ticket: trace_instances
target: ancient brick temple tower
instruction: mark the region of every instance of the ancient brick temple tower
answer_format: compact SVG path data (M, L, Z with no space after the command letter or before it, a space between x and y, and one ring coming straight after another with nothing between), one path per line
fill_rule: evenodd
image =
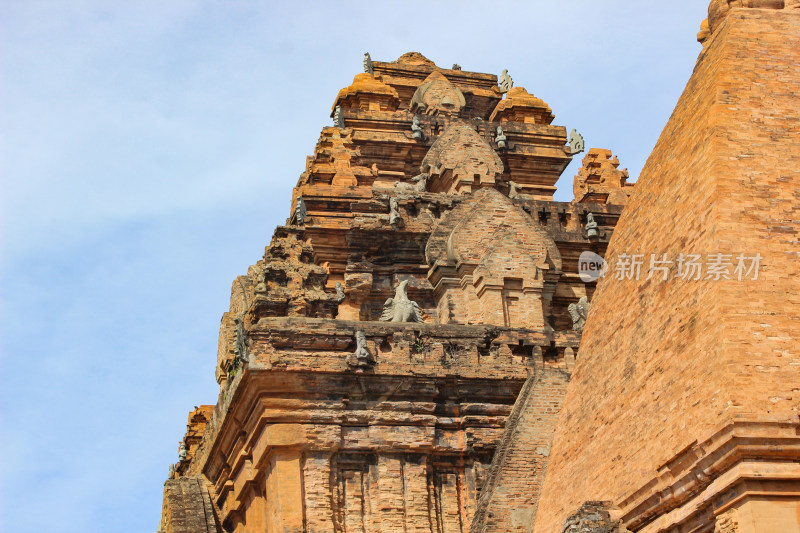
M573 156L583 150L580 136L554 124L549 105L501 76L441 68L418 53L409 53L390 63L364 59L364 71L339 93L332 107L333 126L325 127L293 193L288 224L277 228L263 258L233 282L230 310L222 316L216 377L221 386L218 404L193 410L177 462L166 484L161 529L168 533L190 531L286 532L466 532L471 530L522 531L528 524L541 485L552 435L594 286L578 277L578 255L586 249L602 254L631 189L608 150L590 149L575 183L576 202L553 202L555 183ZM522 462L531 466L508 480L503 472Z
M599 284L556 432L533 530L537 533L635 532L798 533L800 524L800 0L713 0L698 38L704 44L691 77L644 168L614 234L606 258L614 269L625 255L666 258L669 269L663 277L610 276ZM698 276L681 276L681 254L702 257L704 271Z

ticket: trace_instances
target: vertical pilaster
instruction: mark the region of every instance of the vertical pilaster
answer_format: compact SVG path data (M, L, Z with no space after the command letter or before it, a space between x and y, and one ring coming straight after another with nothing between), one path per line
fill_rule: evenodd
M285 448L277 448L272 451L268 460L269 467L266 482L266 506L268 531L272 533L304 533L304 516L302 482L301 453L299 449Z

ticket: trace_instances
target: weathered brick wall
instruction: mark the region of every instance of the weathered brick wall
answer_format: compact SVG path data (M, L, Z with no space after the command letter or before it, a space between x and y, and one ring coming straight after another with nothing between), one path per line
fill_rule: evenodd
M476 514L470 529L472 533L495 533L528 532L531 526L544 479L554 431L569 379L569 373L562 358L560 362L549 360L538 366L521 390L493 460L487 482L482 492Z
M587 500L611 500L618 504L637 490L647 497L647 488L680 467L669 460L734 420L796 423L798 415L800 300L798 237L800 230L800 103L800 12L734 8L705 45L694 72L643 171L611 241L607 258L613 268L622 253L662 254L697 253L756 254L763 256L758 280L676 280L674 264L669 281L646 280L646 263L640 281L615 279L613 272L598 285L577 363L560 418L535 527L537 533L560 531L566 517Z
M165 483L162 519L159 529L159 533L216 533L222 531L217 522L207 488L207 482L200 476L168 479Z

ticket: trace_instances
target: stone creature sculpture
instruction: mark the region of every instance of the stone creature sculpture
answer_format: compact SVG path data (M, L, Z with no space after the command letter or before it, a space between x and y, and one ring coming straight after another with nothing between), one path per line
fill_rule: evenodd
M454 63L451 68L451 70L462 70L462 67L458 64Z
M243 316L233 318L236 326L234 334L234 350L235 358L242 362L249 362L247 351L247 339L244 324Z
M502 93L508 92L513 86L513 81L511 77L508 73L507 69L503 69L498 81L498 84L500 88Z
M568 311L572 319L574 331L582 332L584 329L586 321L591 305L586 296L582 296L577 303L573 303L568 306Z
M182 442L180 446L179 452L179 456L178 457L180 462L184 461L187 457L187 449L185 445L186 444Z
M505 136L501 126L497 126L495 140L498 149L505 150L507 147L507 137Z
M348 365L353 366L366 366L374 362L373 355L368 351L366 337L364 332L359 330L355 332L356 347L355 353L348 355L347 360Z
M411 126L412 134L412 138L416 140L424 140L424 133L420 125L419 118L415 115L414 115Z
M304 225L307 214L305 203L301 195L298 199L295 208L295 220L297 225Z
M580 134L573 128L571 131L569 139L569 143L571 155L575 155L579 153L584 151L585 148L583 136Z
M337 281L335 285L336 297L337 303L341 304L344 300L346 296L344 290L344 288L341 282Z
M268 287L266 281L265 275L263 270L260 270L256 276L257 283L253 291L257 294L263 294L268 292Z
M422 173L418 175L411 178L411 184L402 182L395 182L394 187L399 190L408 191L426 191L427 187L427 181L429 177L430 177L428 173Z
M368 52L364 54L364 58L363 62L364 72L369 74L372 75L374 74L373 65L370 54Z
M381 321L400 322L423 322L422 312L418 304L408 298L406 291L408 280L405 280L398 285L395 293L394 298L388 298L384 304L383 311L379 320Z
M390 217L389 219L391 226L396 227L402 223L402 218L399 212L399 208L398 199L395 197L391 197L389 202L390 208Z
M340 128L344 128L345 126L343 114L341 107L337 105L334 111L333 120L334 126Z
M593 213L587 213L587 222L585 226L586 231L588 237L596 237L598 234L598 223L594 219Z

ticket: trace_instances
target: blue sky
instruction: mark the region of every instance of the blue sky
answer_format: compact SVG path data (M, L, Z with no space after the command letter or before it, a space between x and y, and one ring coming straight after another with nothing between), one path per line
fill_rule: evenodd
M288 217L290 193L328 117L336 93L360 71L364 51L385 62L415 49L444 67L459 62L465 70L500 73L506 67L516 83L550 104L558 124L581 131L588 147L611 148L636 177L691 73L700 46L695 40L707 3L683 0L668 3L574 0L570 2L305 2L73 1L4 0L0 5L0 154L2 233L0 431L0 530L42 532L154 532L158 524L164 480L193 406L216 401L215 365L219 318L227 308L231 281L262 255L274 228ZM564 172L556 198L568 202L577 160Z

